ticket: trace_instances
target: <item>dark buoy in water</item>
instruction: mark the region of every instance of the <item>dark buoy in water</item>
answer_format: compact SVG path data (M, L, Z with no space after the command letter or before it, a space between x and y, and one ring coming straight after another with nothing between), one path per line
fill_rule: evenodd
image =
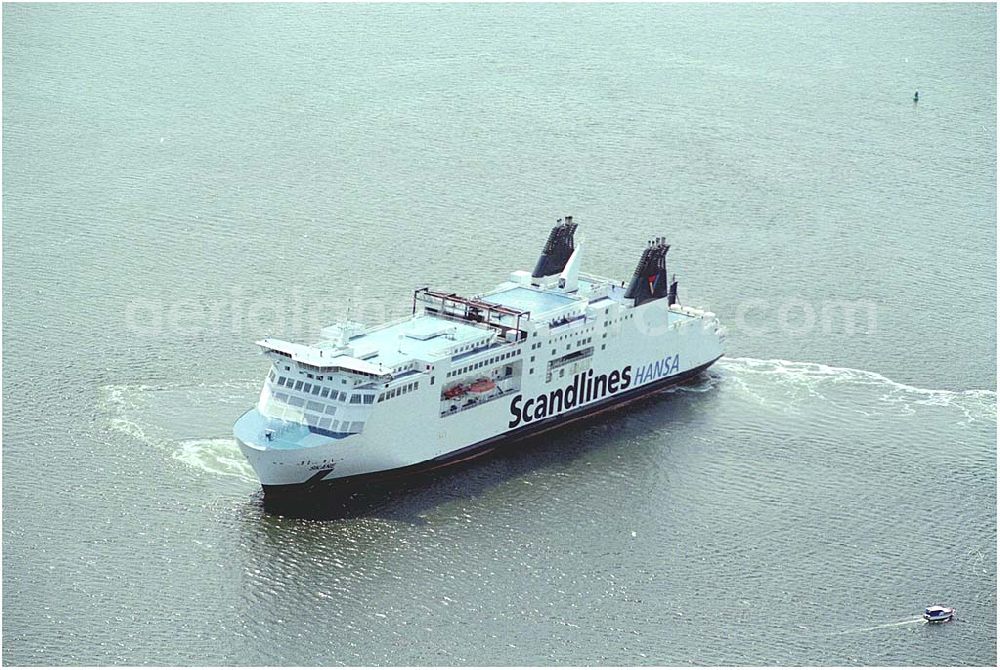
M919 101L919 91L915 91L913 98L913 102L916 103Z

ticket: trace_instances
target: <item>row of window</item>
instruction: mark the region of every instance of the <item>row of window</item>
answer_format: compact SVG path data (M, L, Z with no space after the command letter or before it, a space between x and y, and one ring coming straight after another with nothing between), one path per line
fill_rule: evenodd
M351 374L358 375L364 377L369 377L373 378L379 375L377 375L363 372L352 369ZM300 363L298 368L304 368L316 370L320 370L320 368ZM347 384L347 378L341 378L339 382L343 385ZM291 368L286 364L283 369L287 372L290 372ZM319 381L324 379L324 375L317 375L316 377ZM330 381L333 381L335 377L332 374L327 377ZM306 373L307 377L313 378L313 374ZM302 374L301 369L298 374Z
M583 346L592 342L592 338L588 337L576 341L575 345L578 347ZM553 347L552 354L554 357L557 353L557 349ZM569 351L573 345L566 345L566 350Z
M617 323L624 320L634 319L634 314L628 314L623 316L616 319L607 320L604 322L604 326L607 327L613 323Z
M316 372L330 371L332 368L324 368L305 363L300 361L296 363L300 369L309 370ZM277 350L271 349L270 352L288 358L292 358L289 354ZM355 374L368 377L374 377L375 375L358 371L351 371ZM322 381L323 377L320 375L316 377ZM290 370L289 366L285 366L285 370ZM309 377L311 378L314 376L310 374ZM330 378L333 378L331 374Z
M332 432L353 433L360 433L363 429L364 423L360 421L340 421L331 419L328 417L319 417L307 414L306 413L305 418L308 425L328 430Z
M307 425L335 432L350 433L358 433L362 431L364 426L364 421L339 421L329 416L322 416L301 410L304 400L278 391L268 403L265 409L265 415L274 418L290 421L299 422L304 421ZM309 401L306 408L315 412L325 412L332 415L337 409L333 406L324 406L319 403Z
M337 408L335 405L326 405L313 401L307 401L297 396L287 394L279 391L274 394L275 399L283 403L296 407L304 407L309 410L314 412L327 414L331 416L335 415Z
M579 333L568 334L570 333L557 337L551 338L547 341L552 342L561 341L566 339L574 334L581 334ZM582 346L591 342L592 338L587 338L576 341L576 346ZM532 350L539 349L544 343L540 341L532 344L531 347ZM589 333L593 331L593 327L582 330L582 333ZM553 356L556 352L556 349L553 349ZM606 326L610 322L605 322Z
M316 384L311 384L303 381L282 376L277 379L277 384L297 391L318 396L322 398L329 398L332 400L346 401L347 393L334 391L327 387Z
M474 349L483 346L487 344L488 340L485 340L476 342L454 349L452 353L455 354Z
M378 402L381 402L415 390L419 387L419 382L411 382L411 383L401 386L381 394L378 397Z
M357 393L349 394L343 391L339 392L318 384L312 384L282 376L278 378L277 384L284 387L307 394L311 394L319 397L342 402L349 402L352 404L372 404L375 397L371 394L361 394Z
M561 341L573 336L576 335L589 333L593 331L593 327L583 329L582 331L576 331L562 335L558 337L552 338L549 339L549 342ZM542 343L538 343L539 348Z
M333 372L330 368L325 368L316 366L306 363L300 361L296 363L300 369L309 370L316 372ZM363 376L376 376L372 375L358 371L352 371L353 374L357 374Z
M504 360L509 359L516 355L519 351L510 351L505 353L464 367L456 370L451 371L445 376L450 377L459 376L467 373L467 372L500 362Z

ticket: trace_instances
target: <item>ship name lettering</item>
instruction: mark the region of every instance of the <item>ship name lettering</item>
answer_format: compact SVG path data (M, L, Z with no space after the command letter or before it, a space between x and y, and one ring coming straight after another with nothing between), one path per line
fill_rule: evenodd
M508 424L508 428L514 428L522 424L556 415L573 408L627 389L632 383L631 366L627 366L619 370L615 370L608 374L595 375L593 370L577 374L570 385L524 400L520 393L511 399L510 410L512 417Z
M647 383L665 376L669 376L678 372L680 367L680 356L678 354L672 356L668 355L661 360L646 365L639 368L636 375L636 384L642 384Z

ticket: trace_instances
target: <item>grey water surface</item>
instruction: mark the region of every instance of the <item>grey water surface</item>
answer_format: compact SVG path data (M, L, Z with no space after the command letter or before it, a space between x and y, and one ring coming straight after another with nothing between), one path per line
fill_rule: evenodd
M993 665L996 659L996 9L994 5L5 5L3 11L3 657L5 664L547 665L578 664ZM532 265L552 223L567 213L579 220L588 272L626 279L648 238L665 235L684 302L716 310L729 329L728 356L698 381L633 409L409 486L346 518L303 520L267 514L256 483L230 437L231 423L254 402L267 368L252 342L266 335L313 339L322 325L347 317L372 323L405 315L418 285L475 294ZM938 601L958 607L957 623L923 625L920 609Z

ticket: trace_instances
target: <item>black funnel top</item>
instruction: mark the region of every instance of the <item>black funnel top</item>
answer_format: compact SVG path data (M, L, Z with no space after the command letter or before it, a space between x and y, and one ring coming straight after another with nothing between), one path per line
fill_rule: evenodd
M635 306L653 300L667 296L669 291L668 280L666 269L665 258L670 246L664 242L662 237L649 242L644 250L628 288L625 297L635 299Z
M555 275L562 272L574 250L573 234L578 224L574 223L571 216L566 216L565 219L559 219L551 231L542 253L537 262L532 274L532 278L540 278Z

